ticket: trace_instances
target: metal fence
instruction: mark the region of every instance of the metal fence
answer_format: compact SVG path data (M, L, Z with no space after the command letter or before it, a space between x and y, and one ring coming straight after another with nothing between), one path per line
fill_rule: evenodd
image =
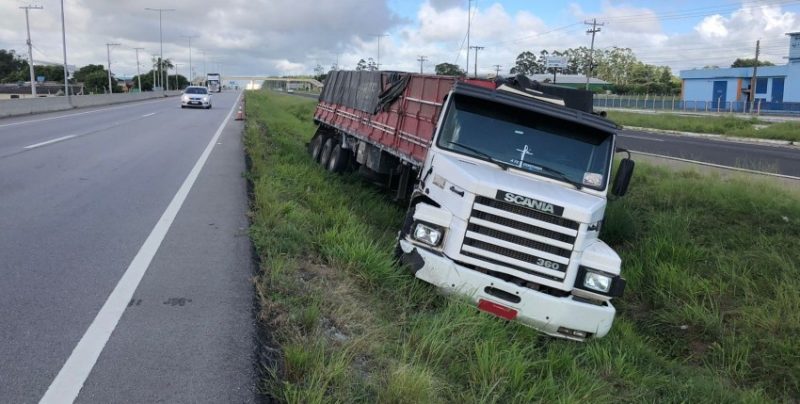
M715 101L703 101L681 100L679 96L656 96L648 95L626 96L605 95L601 94L594 97L594 107L601 109L628 109L649 110L726 113L748 113L752 111L758 114L785 114L796 115L800 114L800 103L790 102L767 102L762 99L757 99L753 105L745 101L723 101L719 99Z

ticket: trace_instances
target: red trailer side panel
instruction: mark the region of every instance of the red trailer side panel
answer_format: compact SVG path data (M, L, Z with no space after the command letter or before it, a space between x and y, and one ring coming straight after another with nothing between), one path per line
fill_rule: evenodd
M410 74L410 79L402 95L381 112L373 114L342 105L321 101L318 105L314 115L316 120L379 147L388 152L415 165L422 165L432 140L444 99L455 83L456 77Z

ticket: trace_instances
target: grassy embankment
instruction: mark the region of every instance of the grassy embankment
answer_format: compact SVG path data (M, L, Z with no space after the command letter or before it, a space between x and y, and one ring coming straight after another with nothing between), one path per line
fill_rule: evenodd
M629 126L680 131L711 134L719 134L729 136L796 141L800 141L800 122L790 122L772 123L752 118L740 118L729 116L689 116L670 113L662 113L648 114L619 111L608 111L608 118L622 125ZM753 125L758 125L759 129Z
M391 250L404 211L376 188L351 175L330 175L308 159L304 146L315 130L310 120L314 101L262 92L247 92L246 146L253 163L254 195L252 237L262 261L258 285L264 321L282 350L281 366L261 387L283 402L481 402L751 402L788 401L800 399L800 267L800 205L798 198L767 185L734 180L724 181L687 172L678 174L640 165L628 197L610 204L603 237L622 254L628 285L625 297L616 303L620 313L608 337L583 344L546 338L523 326L498 320L454 299L445 298L392 263Z

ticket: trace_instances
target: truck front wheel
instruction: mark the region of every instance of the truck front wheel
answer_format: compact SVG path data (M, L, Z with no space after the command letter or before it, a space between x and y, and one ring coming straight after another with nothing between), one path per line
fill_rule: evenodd
M400 261L403 251L400 245L400 240L402 240L411 232L411 228L414 220L413 218L415 211L415 206L412 206L407 210L406 215L400 230L398 234L397 240L394 252L394 257L402 267L402 263Z

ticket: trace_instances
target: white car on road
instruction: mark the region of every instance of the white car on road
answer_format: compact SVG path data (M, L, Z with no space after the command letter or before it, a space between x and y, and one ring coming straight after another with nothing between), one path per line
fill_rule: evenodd
M212 96L207 87L199 86L189 86L184 91L181 97L181 108L192 107L197 107L209 109L212 107Z

